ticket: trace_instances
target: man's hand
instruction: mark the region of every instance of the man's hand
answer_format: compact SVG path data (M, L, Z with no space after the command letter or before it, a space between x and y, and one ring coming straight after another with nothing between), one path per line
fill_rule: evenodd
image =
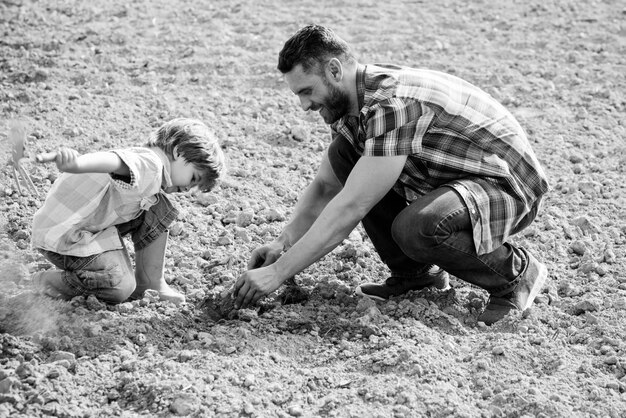
M235 309L245 308L250 305L254 305L259 300L280 287L284 280L278 276L274 265L270 265L261 268L245 271L239 278L235 284L233 295L236 296Z
M248 269L253 269L267 266L274 263L280 256L283 250L283 245L277 241L273 241L273 242L258 248L253 251L250 259L247 266Z

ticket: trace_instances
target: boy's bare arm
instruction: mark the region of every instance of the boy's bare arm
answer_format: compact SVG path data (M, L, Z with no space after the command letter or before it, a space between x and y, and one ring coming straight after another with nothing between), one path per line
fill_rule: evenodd
M118 155L112 152L105 151L101 152L97 152L80 155L76 150L68 148L62 148L57 151L55 162L60 171L71 173L114 173L122 176L126 176L130 175L130 171L128 167Z

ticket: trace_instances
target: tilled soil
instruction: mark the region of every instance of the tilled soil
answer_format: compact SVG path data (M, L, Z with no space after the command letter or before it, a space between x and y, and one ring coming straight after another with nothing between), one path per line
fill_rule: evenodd
M0 0L0 114L3 163L0 168L0 417L191 416L247 416L622 417L626 415L626 192L624 184L626 169L626 5L617 1L392 1L384 2L173 0L104 2ZM290 215L299 194L313 177L330 135L317 114L305 114L275 68L278 51L288 37L307 22L330 26L351 44L361 62L390 62L447 71L477 84L505 104L520 119L553 186L535 223L513 239L548 264L550 282L529 311L513 314L490 328L475 321L487 299L485 292L454 278L449 290L425 290L379 304L355 296L354 288L365 281L382 281L388 274L360 226L342 245L253 309L233 311L224 297L246 265L252 250L277 235ZM31 274L51 266L29 247L31 219L57 175L55 166L24 162L40 195L20 195L13 181L7 131L11 118L26 121L30 155L65 145L84 152L142 144L149 133L166 120L179 116L200 118L213 127L221 139L229 164L228 178L210 194L189 193L172 197L182 212L171 233L167 262L167 280L187 296L187 303L175 307L149 292L141 300L109 306L90 296L62 303L32 293Z

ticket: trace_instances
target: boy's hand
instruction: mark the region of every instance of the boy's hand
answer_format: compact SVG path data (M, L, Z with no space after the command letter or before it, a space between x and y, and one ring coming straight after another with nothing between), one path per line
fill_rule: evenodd
M76 150L69 148L64 148L58 149L56 157L55 162L59 170L65 172L74 173L78 172L79 168L77 162L77 160L80 155Z

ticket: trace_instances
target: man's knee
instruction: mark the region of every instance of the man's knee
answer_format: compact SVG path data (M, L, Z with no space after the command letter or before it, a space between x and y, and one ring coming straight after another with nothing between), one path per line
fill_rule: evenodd
M441 219L440 215L431 211L409 211L405 210L396 217L392 225L392 237L401 249L408 255L423 253L438 245L440 240L438 238L436 232Z

